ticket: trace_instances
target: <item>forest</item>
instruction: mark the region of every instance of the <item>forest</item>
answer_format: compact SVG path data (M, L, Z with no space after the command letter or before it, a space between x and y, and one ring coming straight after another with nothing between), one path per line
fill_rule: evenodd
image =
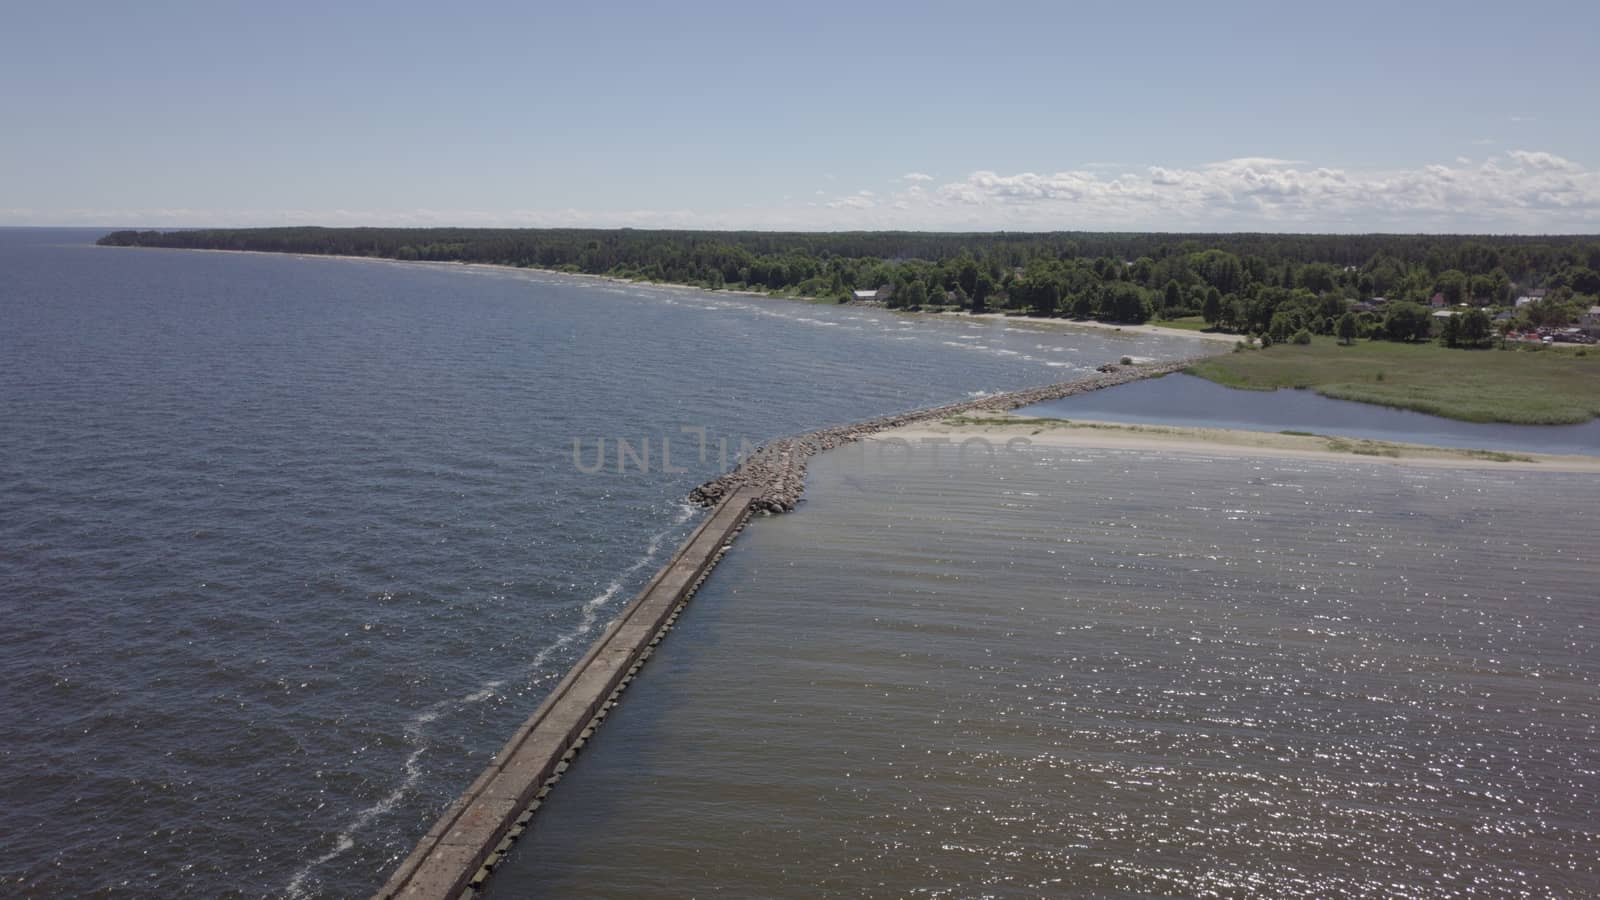
M103 245L260 251L507 265L842 302L865 290L892 308L1010 312L1129 323L1199 316L1221 331L1265 335L1280 341L1299 332L1410 340L1426 339L1428 322L1421 309L1438 293L1451 305L1503 306L1532 291L1543 296L1517 310L1516 325L1566 325L1600 300L1600 236L1547 236L1093 233L747 232L569 229L382 228L277 227L272 228L113 232L99 240ZM1353 308L1353 301L1386 300L1370 309Z

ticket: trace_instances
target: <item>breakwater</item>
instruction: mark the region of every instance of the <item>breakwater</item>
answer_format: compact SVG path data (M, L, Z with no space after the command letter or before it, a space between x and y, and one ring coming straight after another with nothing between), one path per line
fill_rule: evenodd
M458 799L444 813L374 897L383 900L402 898L457 898L475 891L522 832L544 799L618 699L748 517L757 492L745 488L726 495L662 570L651 580Z
M1176 372L1187 368L1203 357L1190 358L1151 364L1125 365L1109 364L1101 366L1093 376L1030 389L988 395L970 400L874 418L853 424L831 427L765 443L733 470L696 488L689 497L692 501L710 506L739 489L756 489L755 509L775 513L793 511L804 489L806 462L812 456L893 428L977 412L999 412Z
M1093 376L1036 388L998 394L818 430L764 444L734 470L693 490L691 499L715 509L522 726L488 766L444 813L378 892L374 900L445 900L474 894L524 831L550 792L720 558L753 511L786 512L794 509L803 491L808 457L892 428L969 413L1001 411L1179 371L1195 361L1188 359L1154 364L1102 366Z

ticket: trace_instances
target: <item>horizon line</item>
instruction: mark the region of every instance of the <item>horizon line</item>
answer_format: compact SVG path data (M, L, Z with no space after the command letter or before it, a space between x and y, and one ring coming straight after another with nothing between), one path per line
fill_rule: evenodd
M167 225L159 226L84 224L0 224L0 230L48 230L53 229L102 230L107 234L123 231L173 232L210 230L257 231L312 228L333 231L368 229L395 231L475 230L480 231L576 231L728 234L756 233L765 234L918 234L941 235L1045 235L1056 234L1214 236L1239 235L1307 236L1487 237L1542 238L1600 238L1600 232L1570 231L1529 232L1519 231L1493 231L1271 230L1249 229L1217 230L1103 229L1082 228L1022 229L839 228L835 229L759 227L735 228L715 228L570 225L325 225L312 223L268 225Z

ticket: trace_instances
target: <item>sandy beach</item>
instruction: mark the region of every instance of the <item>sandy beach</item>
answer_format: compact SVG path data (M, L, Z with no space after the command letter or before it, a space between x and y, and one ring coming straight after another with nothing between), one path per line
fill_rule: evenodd
M292 256L310 259L335 259L429 267L534 273L555 277L602 281L625 285L748 297L776 301L806 303L829 303L823 299L778 296L765 292L722 288L717 290L690 285L629 279L609 275L567 272L559 270L488 263L471 263L418 260L400 260L384 257L246 250L219 250L183 248L177 252L220 253L237 253L273 256ZM916 312L889 310L904 315L991 320L1045 327L1118 332L1130 335L1148 335L1192 338L1231 345L1243 339L1237 335L1210 333L1145 324L1119 324L1095 321L1013 315L996 312L976 314L964 312ZM871 304L873 308L888 309L880 304ZM168 248L139 248L144 249L172 249Z
M1386 465L1600 473L1600 456L1532 454L1448 448L1331 436L1192 427L1136 425L1094 421L1029 418L1012 413L986 413L906 426L875 434L867 441L900 441L915 444L925 440L947 440L957 444L971 437L983 438L998 446L1016 438L1025 438L1034 446L1095 449L1123 449L1234 457L1276 457Z
M1121 324L1098 321L1011 315L993 312L978 314L962 313L954 314L962 318L985 319L996 319L1012 323L1025 323L1041 326L1115 331L1135 335L1153 335L1175 337L1186 337L1232 345L1247 338L1240 335L1214 333L1145 324Z
M1131 335L1146 335L1191 338L1231 345L1243 340L1243 336L1174 328L1145 324L1122 324L1099 321L1041 317L990 312L976 314L967 312L932 312L895 310L878 303L865 305L903 315L991 321L1070 330L1075 329L1116 332ZM705 292L788 302L829 303L825 299L780 296L758 291L702 288L666 282L651 282L594 274L572 273L543 269L521 269L555 276L601 280L629 285ZM483 265L488 268L516 268L483 264L467 264L472 266ZM859 304L838 304L846 306Z

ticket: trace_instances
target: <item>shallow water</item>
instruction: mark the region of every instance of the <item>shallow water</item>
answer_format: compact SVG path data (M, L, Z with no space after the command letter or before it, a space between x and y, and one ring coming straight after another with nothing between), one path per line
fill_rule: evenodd
M455 266L91 247L96 231L0 230L0 660L0 896L362 896L373 890L693 523L680 498L720 467L683 428L705 428L713 448L998 390L1059 381L1121 354L1176 355L1195 352L1194 342L1039 330ZM616 472L617 440L652 441L648 469ZM588 465L600 437L608 441L606 472L587 476L573 462L575 438ZM662 437L670 439L673 471L663 470Z
M805 504L795 514L755 521L710 579L490 883L490 896L1351 896L1593 896L1600 888L1600 643L1594 535L1600 490L1587 475L1428 469L1198 455L1032 448L963 464L845 449L814 460Z
M1600 420L1568 426L1536 426L1463 422L1421 413L1323 397L1307 390L1258 391L1231 389L1195 376L1180 373L1038 404L1018 410L1019 414L1044 417L1076 418L1131 423L1278 431L1287 430L1461 448L1560 454L1600 455Z

